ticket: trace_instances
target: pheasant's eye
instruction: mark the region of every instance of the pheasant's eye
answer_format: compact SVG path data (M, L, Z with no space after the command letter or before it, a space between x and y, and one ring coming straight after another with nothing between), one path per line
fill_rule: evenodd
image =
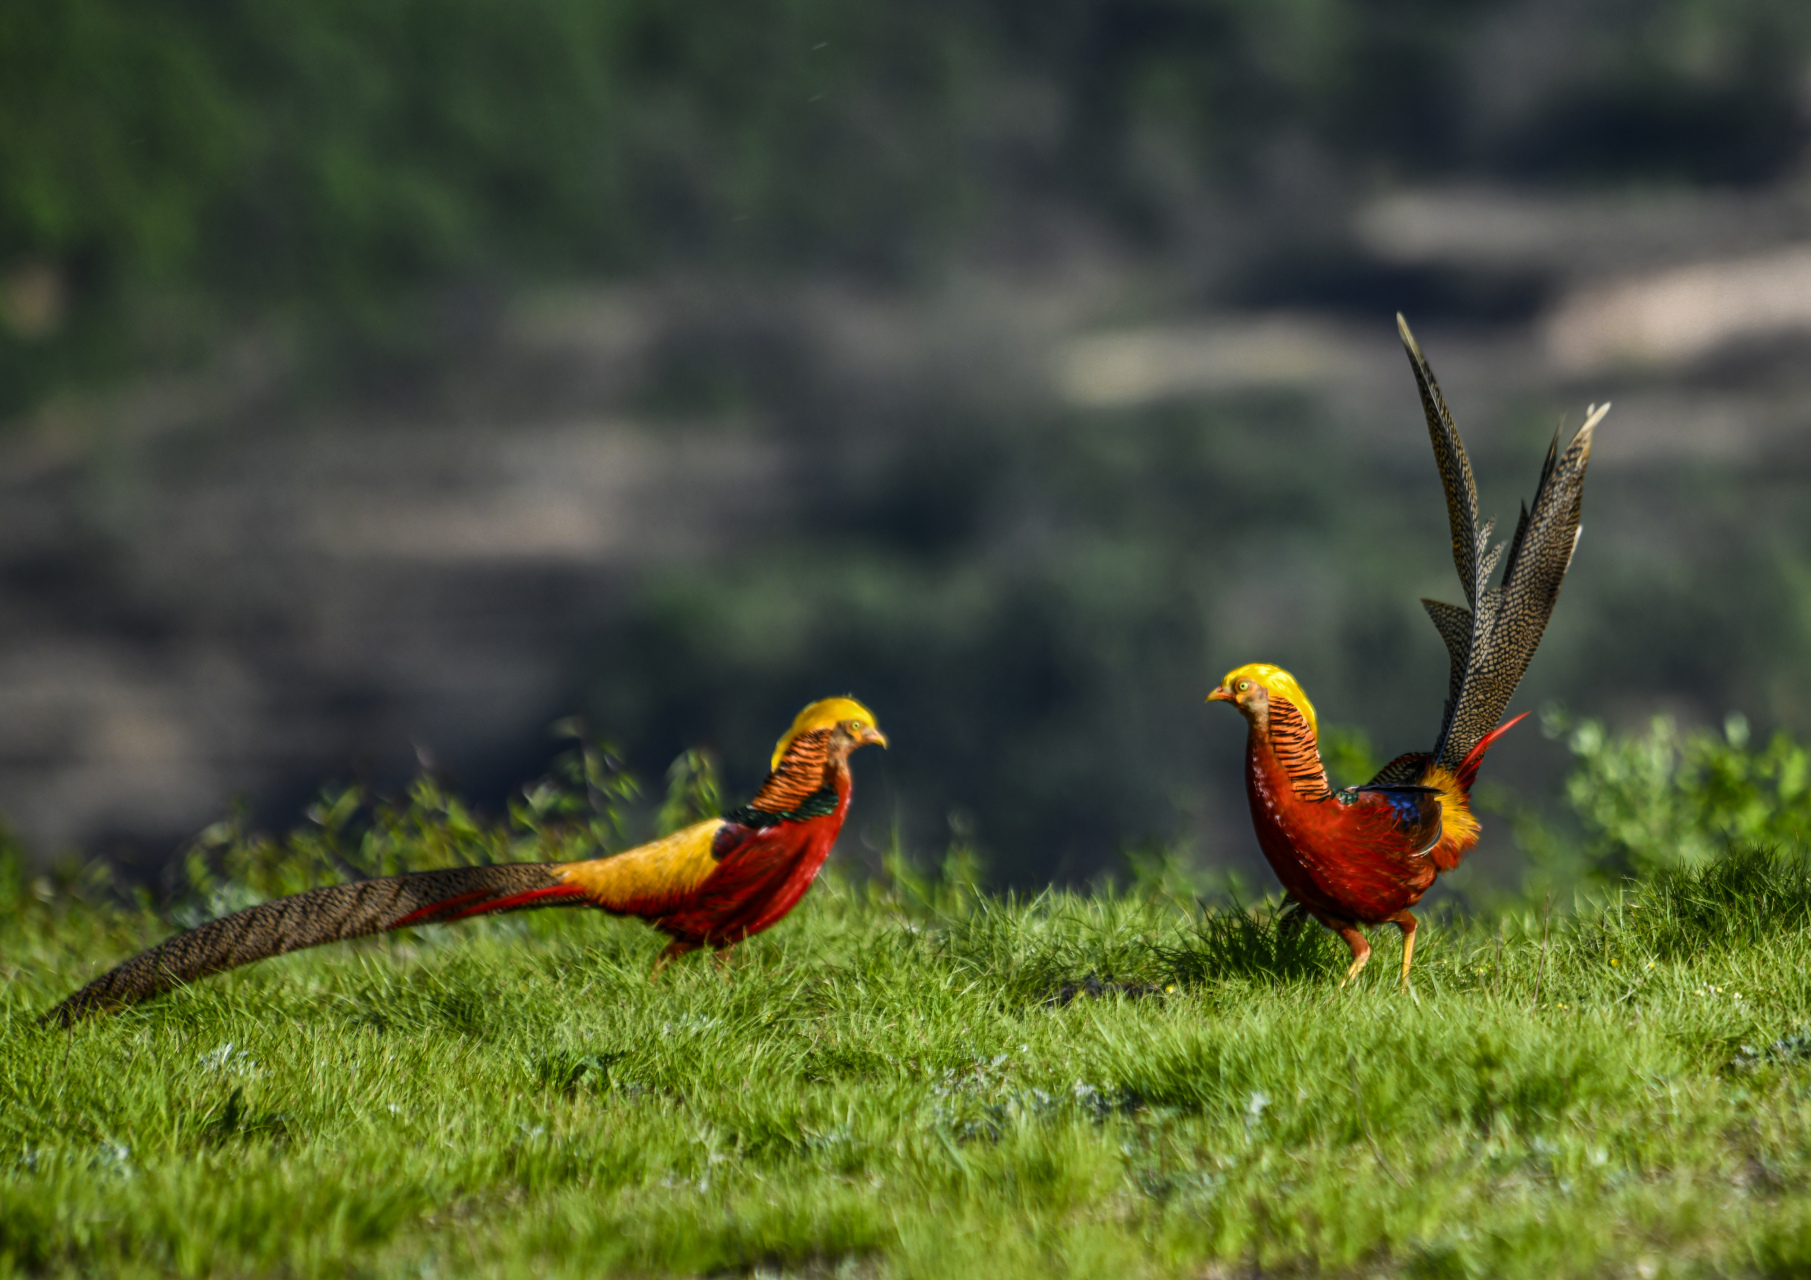
M1238 692L1243 692L1248 690L1250 686L1250 680L1240 680L1236 687Z

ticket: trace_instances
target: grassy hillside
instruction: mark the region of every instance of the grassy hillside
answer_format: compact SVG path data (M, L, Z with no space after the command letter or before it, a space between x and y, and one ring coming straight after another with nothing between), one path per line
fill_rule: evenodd
M33 1017L78 982L167 930L164 921L5 878L0 910L0 1274L377 1275L807 1274L812 1275L1223 1275L1265 1272L1460 1276L1799 1274L1811 1263L1811 875L1800 861L1738 851L1690 871L1666 870L1594 910L1426 928L1418 951L1418 1003L1395 991L1393 939L1353 990L1336 990L1341 948L1316 931L1280 940L1263 916L1155 896L984 898L954 879L860 884L833 873L789 921L745 947L728 976L698 958L648 983L657 938L637 923L555 912L410 934L271 961L67 1033L38 1029Z

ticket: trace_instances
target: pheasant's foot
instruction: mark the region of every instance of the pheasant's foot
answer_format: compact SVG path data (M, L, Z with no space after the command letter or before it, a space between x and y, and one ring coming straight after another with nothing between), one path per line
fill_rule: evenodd
M1339 985L1342 990L1349 985L1365 966L1371 954L1371 947L1356 925L1335 926L1336 930L1349 946L1353 957L1352 964Z
M675 960L695 949L695 945L673 940L657 956L651 968L649 976L650 982L657 981L662 971Z
M1414 992L1409 977L1418 923L1413 915L1406 909L1391 918L1390 922L1396 924L1402 932L1403 940L1403 953L1400 979L1402 991L1410 995L1418 1005L1419 1001Z

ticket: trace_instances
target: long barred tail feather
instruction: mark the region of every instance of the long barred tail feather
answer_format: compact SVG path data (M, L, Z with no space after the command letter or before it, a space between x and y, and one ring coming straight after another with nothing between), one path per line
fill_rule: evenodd
M1422 602L1447 646L1452 664L1448 696L1433 757L1444 768L1457 771L1498 724L1543 635L1578 540L1582 490L1595 430L1610 406L1595 406L1562 455L1557 431L1546 457L1532 507L1525 506L1510 543L1491 547L1492 522L1479 523L1475 482L1461 439L1432 372L1405 321L1398 315L1399 331L1416 378L1448 504L1455 562L1470 609L1426 599ZM1487 584L1505 550L1508 555L1500 585Z
M477 915L548 906L583 905L588 901L582 889L562 882L551 864L507 864L426 871L323 887L248 908L184 932L132 958L81 988L43 1016L44 1023L68 1026L91 1013L136 1003L211 974L288 952L418 924L455 921Z
M1455 565L1470 608L1474 611L1491 570L1485 567L1489 530L1480 530L1478 500L1473 472L1455 423L1437 383L1402 315L1397 313L1398 327L1414 372L1448 506ZM1435 623L1447 634L1438 615ZM1462 613L1455 606L1441 606Z

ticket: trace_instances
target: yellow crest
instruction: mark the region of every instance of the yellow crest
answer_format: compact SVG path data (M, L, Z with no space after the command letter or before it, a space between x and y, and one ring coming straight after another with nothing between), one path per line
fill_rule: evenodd
M1250 663L1233 670L1225 676L1221 686L1231 691L1235 686L1235 681L1248 678L1263 687L1269 694L1285 698L1300 711L1318 741L1318 725L1316 711L1294 676L1280 667L1264 663Z
M790 745L801 735L846 721L855 721L870 728L879 729L872 711L851 697L834 697L815 702L805 707L798 715L787 733L779 739L773 753L770 769L776 768Z

